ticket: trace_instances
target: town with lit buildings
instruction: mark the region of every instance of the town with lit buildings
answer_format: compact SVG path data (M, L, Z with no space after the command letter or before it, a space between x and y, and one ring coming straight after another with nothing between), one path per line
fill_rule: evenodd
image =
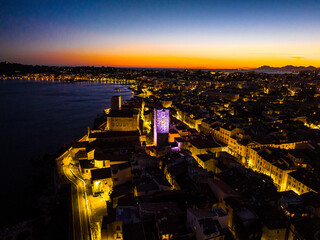
M320 0L96 0L28 1L2 0L0 9L0 159L2 170L0 177L0 240L320 240Z
M70 231L74 239L164 240L181 239L190 240L221 239L273 239L277 240L320 239L320 77L318 72L312 71L293 74L234 73L199 71L169 71L141 70L131 88L136 93L132 99L122 103L120 96L111 97L111 106L106 106L104 116L80 140L75 142L56 160L60 187L71 186L70 197L72 208Z

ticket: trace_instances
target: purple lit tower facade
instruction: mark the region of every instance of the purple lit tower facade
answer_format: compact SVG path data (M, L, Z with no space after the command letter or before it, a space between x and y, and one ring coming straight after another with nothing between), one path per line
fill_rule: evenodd
M154 109L154 142L155 146L166 146L168 142L169 124L169 109Z

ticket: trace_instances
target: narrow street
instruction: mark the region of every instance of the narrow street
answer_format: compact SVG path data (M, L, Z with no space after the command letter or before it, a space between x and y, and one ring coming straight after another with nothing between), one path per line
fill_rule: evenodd
M74 239L79 239L84 240L91 239L89 223L89 218L88 214L89 210L88 203L87 203L85 182L81 179L75 175L74 171L71 169L69 164L69 166L63 166L63 170L65 175L72 184L72 197L71 202L72 200L73 222L73 231Z

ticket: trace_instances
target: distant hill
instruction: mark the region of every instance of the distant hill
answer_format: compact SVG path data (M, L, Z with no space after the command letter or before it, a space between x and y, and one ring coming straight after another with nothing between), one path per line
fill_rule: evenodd
M105 67L81 66L56 66L34 65L27 65L16 63L4 62L0 62L0 75L2 74L9 75L14 74L37 73L53 73L51 74L59 73L62 71L71 71L74 73L86 71L84 72L88 72L95 71L112 72L116 69L127 69L150 70L158 70L162 68L127 68ZM252 71L264 73L298 73L302 71L313 71L315 70L320 71L320 69L313 66L303 67L305 66L297 66L289 65L282 67L273 67L265 65L255 69L250 68L234 69L203 69L207 71L211 70L231 72L242 71L246 72L248 71ZM180 69L166 69L169 70L182 70Z
M320 70L320 68L317 68L313 66L303 67L305 66L297 66L289 65L282 67L276 67L266 66L266 65L252 70L259 72L290 72L297 73L301 71L309 71Z
M53 67L33 65L25 65L17 63L4 62L0 62L0 74L4 74L8 75L20 73L22 74L29 73L40 73L52 71L54 69Z

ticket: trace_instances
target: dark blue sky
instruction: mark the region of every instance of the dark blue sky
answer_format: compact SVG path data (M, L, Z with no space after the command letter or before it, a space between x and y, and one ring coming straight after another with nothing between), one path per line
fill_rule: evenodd
M320 66L320 1L219 1L215 0L207 1L101 1L7 1L1 0L0 19L0 60L28 63L49 64L66 64L77 65L81 64L106 65L143 65L174 65L179 66L184 65L228 65L238 67L249 67L261 63L277 65L285 64L306 65L311 64Z

